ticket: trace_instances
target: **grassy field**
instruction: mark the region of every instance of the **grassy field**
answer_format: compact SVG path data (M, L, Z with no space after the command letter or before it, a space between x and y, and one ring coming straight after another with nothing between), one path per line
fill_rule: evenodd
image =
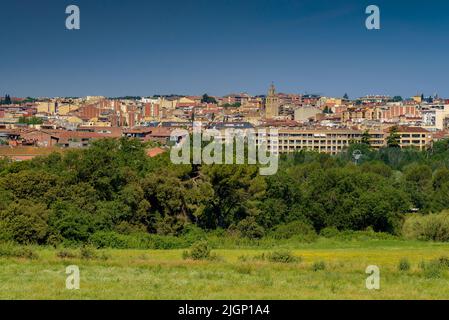
M0 253L0 299L445 299L449 298L449 268L428 272L419 264L449 255L449 244L430 243L393 240L378 240L339 242L322 239L312 244L299 244L291 249L294 255L302 258L300 262L290 263L278 263L256 260L251 258L274 250L272 249L221 249L212 251L220 257L213 261L203 261L183 260L182 250L98 250L94 259L83 259L79 257L65 258L59 257L57 249L33 247L36 257L15 257ZM365 284L366 277L365 268L369 265L377 265L381 271L381 290L367 290ZM81 276L81 290L69 290L65 288L66 278L66 267L70 265L79 265ZM399 271L398 264L402 258L408 259L412 268L407 271ZM325 262L325 269L314 271L314 264L321 261ZM80 252L73 249L74 254Z

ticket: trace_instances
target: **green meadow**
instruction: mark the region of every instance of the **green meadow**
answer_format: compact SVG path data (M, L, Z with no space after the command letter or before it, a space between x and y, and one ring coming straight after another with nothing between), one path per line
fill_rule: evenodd
M398 240L337 241L321 238L314 243L290 245L286 248L295 259L291 261L278 262L259 258L281 249L257 246L242 248L212 249L213 259L195 260L183 257L183 249L170 250L92 249L82 254L80 249L57 249L49 247L18 247L11 245L0 245L0 299L445 299L449 298L449 267L445 256L449 256L449 244ZM365 270L368 265L377 265L380 269L380 290L368 290L365 283L367 276ZM77 265L80 270L80 290L66 290L66 268L70 265ZM399 267L401 260L405 266Z

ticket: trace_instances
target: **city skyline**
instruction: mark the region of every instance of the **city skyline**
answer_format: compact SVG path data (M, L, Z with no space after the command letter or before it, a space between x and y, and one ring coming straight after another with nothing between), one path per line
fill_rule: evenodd
M232 93L247 92L252 95L266 94L269 83L273 81L280 92L313 93L329 96L342 96L346 93L352 98L373 94L398 95L409 97L417 94L449 96L449 90L445 82L445 75L449 69L445 57L448 46L444 41L444 32L449 26L449 4L441 1L426 5L421 1L375 1L249 1L243 2L229 1L197 1L187 4L177 1L165 3L134 1L125 5L118 1L63 1L45 0L38 3L24 0L0 4L2 11L7 13L0 22L0 35L7 50L2 51L0 62L0 95L44 97L101 95L110 97L129 96L150 96L156 94L200 95L206 93L216 96ZM65 30L65 8L70 4L79 5L81 13L81 30ZM365 26L365 8L372 3L378 5L381 11L381 30L367 30Z

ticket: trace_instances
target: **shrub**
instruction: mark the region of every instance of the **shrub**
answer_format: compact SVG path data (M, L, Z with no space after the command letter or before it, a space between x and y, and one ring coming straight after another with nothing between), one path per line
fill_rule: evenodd
M86 243L90 235L93 228L93 216L90 214L76 207L72 204L58 202L53 207L49 219L49 223L52 229L57 231L64 240L64 242L72 244Z
M425 215L415 214L408 217L405 221L403 227L403 233L404 237L408 239L423 240L427 241L429 240L436 241L445 242L449 241L449 212L446 211L439 214L433 214Z
M186 251L183 252L183 257L184 259L203 260L210 259L211 255L211 249L208 244L207 241L201 241L194 243L191 248L190 252Z
M126 236L124 236L115 232L100 231L95 233L89 238L89 242L93 245L99 248L109 248L124 249L128 247L126 239Z
M140 234L141 237L146 238L150 241L146 244L152 249L164 249L162 250L176 249L185 248L189 246L187 242L182 238L173 236L150 235L148 235Z
M12 243L4 243L0 245L0 257L13 258L38 259L38 255L29 247L23 247L15 245Z
M95 249L90 247L84 246L80 249L80 255L81 259L89 260L91 259L95 259L97 256Z
M380 240L392 240L397 239L397 236L390 234L382 232L377 232L367 229L369 230L358 231L346 230L340 231L332 236L338 240L345 241L359 241Z
M126 234L121 234L114 231L100 231L93 234L89 239L90 244L98 248L108 248L125 249L129 248L138 249L160 249L164 250L185 248L195 242L192 238L187 239L183 237L168 236L164 236L139 232L140 233Z
M2 222L1 228L3 232L17 242L22 244L39 243L43 242L48 232L48 211L44 204L31 202L31 201L22 199L17 202L12 204L5 210L0 212L0 219Z
M21 247L16 250L15 255L16 257L30 259L37 259L38 257L38 255L29 247Z
M267 256L268 261L272 262L281 263L291 263L300 262L300 258L293 255L290 251L283 250L281 251L275 251L271 253L270 252Z
M258 224L257 223L254 217L249 217L247 218L242 220L237 224L236 228L239 233L243 237L251 239L259 239L263 237L265 233L264 228Z
M443 269L441 263L437 260L432 260L432 261L425 263L427 262L422 262L420 265L423 271L425 277L431 279L440 278L442 274Z
M445 256L441 256L438 260L439 264L443 267L445 268L449 268L449 258Z
M404 258L402 259L401 259L398 265L398 270L401 271L406 271L410 270L411 266L411 265L408 259Z
M78 256L73 252L66 249L63 249L57 252L57 257L60 258L64 259L75 258Z
M312 266L312 270L316 272L317 271L324 270L326 269L326 265L324 261L317 261L319 262L314 262Z
M326 227L320 231L320 235L326 238L330 238L337 237L339 234L339 230L337 228L333 227Z
M316 232L312 226L301 221L295 221L287 224L277 226L272 235L276 239L289 239L295 237L307 242L311 242L316 240L317 236Z
M187 224L182 231L182 238L186 240L185 241L191 245L192 244L199 241L204 240L207 236L206 232L202 229L193 224Z

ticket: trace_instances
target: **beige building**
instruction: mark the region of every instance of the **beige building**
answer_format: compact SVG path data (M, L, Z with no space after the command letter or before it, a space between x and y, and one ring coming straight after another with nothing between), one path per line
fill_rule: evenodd
M419 127L415 127L399 126L398 129L399 143L402 148L411 147L420 148L418 149L423 150L432 145L432 136L431 132L423 128ZM386 134L385 135L385 141L388 136L391 128L385 130Z
M272 119L278 116L279 116L279 111L280 103L279 99L276 95L274 84L271 84L270 88L269 89L265 104L265 118L268 119Z
M57 103L53 101L45 101L43 102L38 102L36 103L37 107L37 112L40 113L47 113L52 114L56 113Z
M314 117L318 114L322 113L322 111L320 108L309 106L305 106L307 107L301 107L295 110L294 115L294 119L295 121L304 122L308 120L310 118Z
M302 150L315 151L321 153L337 154L341 152L352 143L361 141L364 131L360 130L346 129L327 129L323 128L309 129L294 129L286 128L278 130L278 149L280 153L287 153L296 152ZM431 145L432 139L430 132L424 129L416 127L399 127L398 130L400 148L413 147L423 150ZM389 135L389 130L383 131L369 131L371 147L376 149L387 146L387 139Z
M67 104L68 105L63 105L58 107L58 114L63 116L69 114L70 112L78 110L79 108L78 106Z

